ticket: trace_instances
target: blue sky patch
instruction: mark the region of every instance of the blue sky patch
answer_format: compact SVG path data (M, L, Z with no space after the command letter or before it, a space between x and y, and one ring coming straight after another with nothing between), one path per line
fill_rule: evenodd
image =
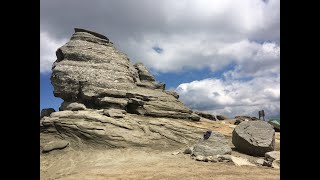
M157 46L152 47L153 50L159 54L161 54L163 51L163 49Z

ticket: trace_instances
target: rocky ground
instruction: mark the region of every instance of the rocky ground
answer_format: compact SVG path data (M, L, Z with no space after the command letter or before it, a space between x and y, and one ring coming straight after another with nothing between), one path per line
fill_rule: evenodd
M40 155L40 161L41 179L219 179L280 179L280 170L258 165L256 167L248 166L234 166L231 162L227 163L200 162L190 158L190 155L182 153L185 148L172 149L168 150L164 148L157 150L153 150L146 148L136 148L114 149L109 150L93 148L91 149L74 149L70 147L62 150L52 152ZM231 141L232 132L235 126L233 124L234 120L216 121L202 119L198 122L184 121L185 125L200 127L198 128L210 129L221 133L226 136L233 150L231 155L245 158L254 164L257 159L264 157L254 157L236 151ZM280 150L280 133L276 131L276 146L275 150ZM179 154L173 156L177 151Z

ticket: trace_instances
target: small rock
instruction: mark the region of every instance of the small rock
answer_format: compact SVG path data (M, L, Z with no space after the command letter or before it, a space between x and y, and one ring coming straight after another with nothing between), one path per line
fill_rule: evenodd
M217 157L219 161L219 162L226 161L232 161L231 156L232 155L217 155Z
M264 160L263 165L264 166L271 167L272 165L272 161L270 161Z
M273 151L265 153L265 160L269 161L273 162L272 161L280 159L280 151Z
M233 163L237 166L257 166L253 164L246 159L239 157L231 156L231 159Z
M216 119L220 120L224 120L229 119L229 118L223 115L216 115Z
M264 164L264 159L257 159L256 162L257 164L262 165Z
M192 154L193 152L193 147L190 147L184 150L186 151L182 152L185 154Z
M181 152L173 152L172 155L177 155Z
M207 156L206 159L206 161L213 162L219 162L218 158L214 156Z
M196 160L199 161L206 161L207 160L204 156L198 155L197 157L196 155Z
M274 160L272 163L271 167L276 169L280 169L280 160L276 159L278 160Z

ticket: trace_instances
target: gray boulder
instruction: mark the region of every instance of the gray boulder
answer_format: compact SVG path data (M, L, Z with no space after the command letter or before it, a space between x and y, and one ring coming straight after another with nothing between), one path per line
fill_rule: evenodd
M224 135L220 134L221 133L212 132L208 140L200 139L194 146L192 155L194 156L198 156L199 155L207 157L208 156L214 156L218 155L231 154L231 150L232 151L229 145L228 146L228 142L225 138Z
M56 111L52 108L44 108L43 110L42 108L40 115L40 119L41 119L44 117L52 115L50 114Z
M274 150L275 142L275 132L273 128L269 123L262 121L249 121L245 122L241 122L238 126L237 125L233 131L232 136L232 143L233 143L237 150L246 154L257 156L264 156L266 152L272 151Z

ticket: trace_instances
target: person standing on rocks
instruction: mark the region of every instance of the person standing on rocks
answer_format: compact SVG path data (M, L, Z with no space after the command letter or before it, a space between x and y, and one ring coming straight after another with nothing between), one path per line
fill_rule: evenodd
M263 118L263 122L265 120L264 116L265 116L264 110L262 110L258 112L259 114L259 121L262 116Z

